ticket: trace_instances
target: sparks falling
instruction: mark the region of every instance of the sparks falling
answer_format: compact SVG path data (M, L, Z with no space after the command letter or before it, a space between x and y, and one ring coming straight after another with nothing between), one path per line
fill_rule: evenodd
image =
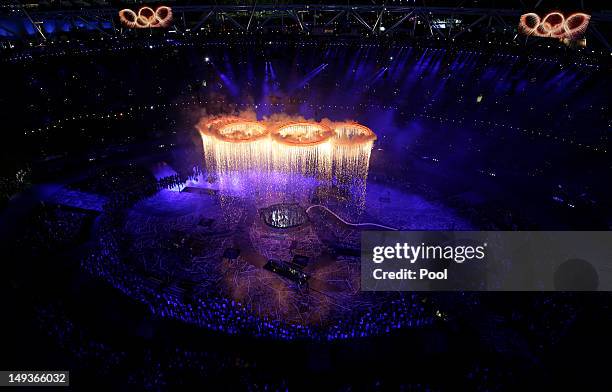
M352 122L335 123L300 120L258 121L231 116L210 119L203 119L197 124L202 140L207 171L217 178L220 190L230 194L254 195L264 204L271 201L294 200L301 198L308 199L316 192L318 196L338 193L338 188L344 189L344 194L350 194L354 203L363 204L371 150L376 136L368 127Z
M277 172L289 175L295 174L323 179L366 178L368 169L371 149L376 136L368 127L355 123L338 123L330 126L312 121L291 122L280 124L245 120L237 117L222 117L211 120L202 120L197 126L202 138L207 167L220 175L255 170L263 173L270 172Z

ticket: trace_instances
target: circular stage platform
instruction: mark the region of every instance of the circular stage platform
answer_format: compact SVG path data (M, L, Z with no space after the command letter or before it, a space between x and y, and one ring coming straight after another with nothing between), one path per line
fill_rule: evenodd
M268 226L279 229L283 229L294 228L302 225L307 222L307 216L303 208L296 203L288 204L280 203L282 204L276 204L260 210L260 215L262 219Z

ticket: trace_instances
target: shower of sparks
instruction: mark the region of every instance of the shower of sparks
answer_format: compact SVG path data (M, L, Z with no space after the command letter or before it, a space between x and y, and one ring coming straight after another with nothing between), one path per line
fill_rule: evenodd
M353 179L365 181L367 176L371 151L376 135L368 128L356 123L345 123L336 125L335 130L334 149L333 153L334 159L334 169L338 179Z
M271 132L272 142L271 154L272 160L272 170L292 175L297 174L304 176L313 177L323 180L330 180L332 165L332 150L331 141L333 134L332 130L324 125L313 122L295 122L279 126Z
M311 121L292 121L288 122L254 121L229 116L212 119L202 119L197 126L202 139L207 170L217 176L221 189L233 189L239 192L253 192L259 195L275 193L309 194L318 185L334 185L343 187L351 191L356 200L363 200L371 150L376 136L368 127L355 123L335 123L327 124Z

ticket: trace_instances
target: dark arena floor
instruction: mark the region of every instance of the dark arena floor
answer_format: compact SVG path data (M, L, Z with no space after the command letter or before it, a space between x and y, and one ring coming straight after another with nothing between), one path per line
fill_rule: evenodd
M8 2L0 8L0 65L4 79L0 100L3 116L0 176L0 232L2 239L2 297L4 334L0 370L69 370L71 388L78 390L238 390L261 391L312 390L356 391L523 390L601 390L612 345L610 292L374 292L361 290L361 235L366 230L479 231L567 230L608 231L612 226L612 161L610 157L610 11L590 2L477 2L354 2L354 7L222 1L216 8L193 1L159 2L172 8L171 19L153 18L141 29L120 21L118 10L143 6L141 2L101 1L86 8L73 2ZM589 29L567 39L526 36L516 29L521 13L544 13L560 8L592 15Z

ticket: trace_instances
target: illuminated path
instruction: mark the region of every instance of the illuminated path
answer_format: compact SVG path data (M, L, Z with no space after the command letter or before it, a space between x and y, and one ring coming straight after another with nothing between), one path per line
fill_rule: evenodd
M347 221L342 218L325 206L321 205L312 205L306 209L306 213L307 213L313 208L318 207L323 209L330 213L343 223L347 225L359 227L360 226L373 226L383 228L389 230L397 231L399 229L391 227L378 224L374 223L351 223Z

